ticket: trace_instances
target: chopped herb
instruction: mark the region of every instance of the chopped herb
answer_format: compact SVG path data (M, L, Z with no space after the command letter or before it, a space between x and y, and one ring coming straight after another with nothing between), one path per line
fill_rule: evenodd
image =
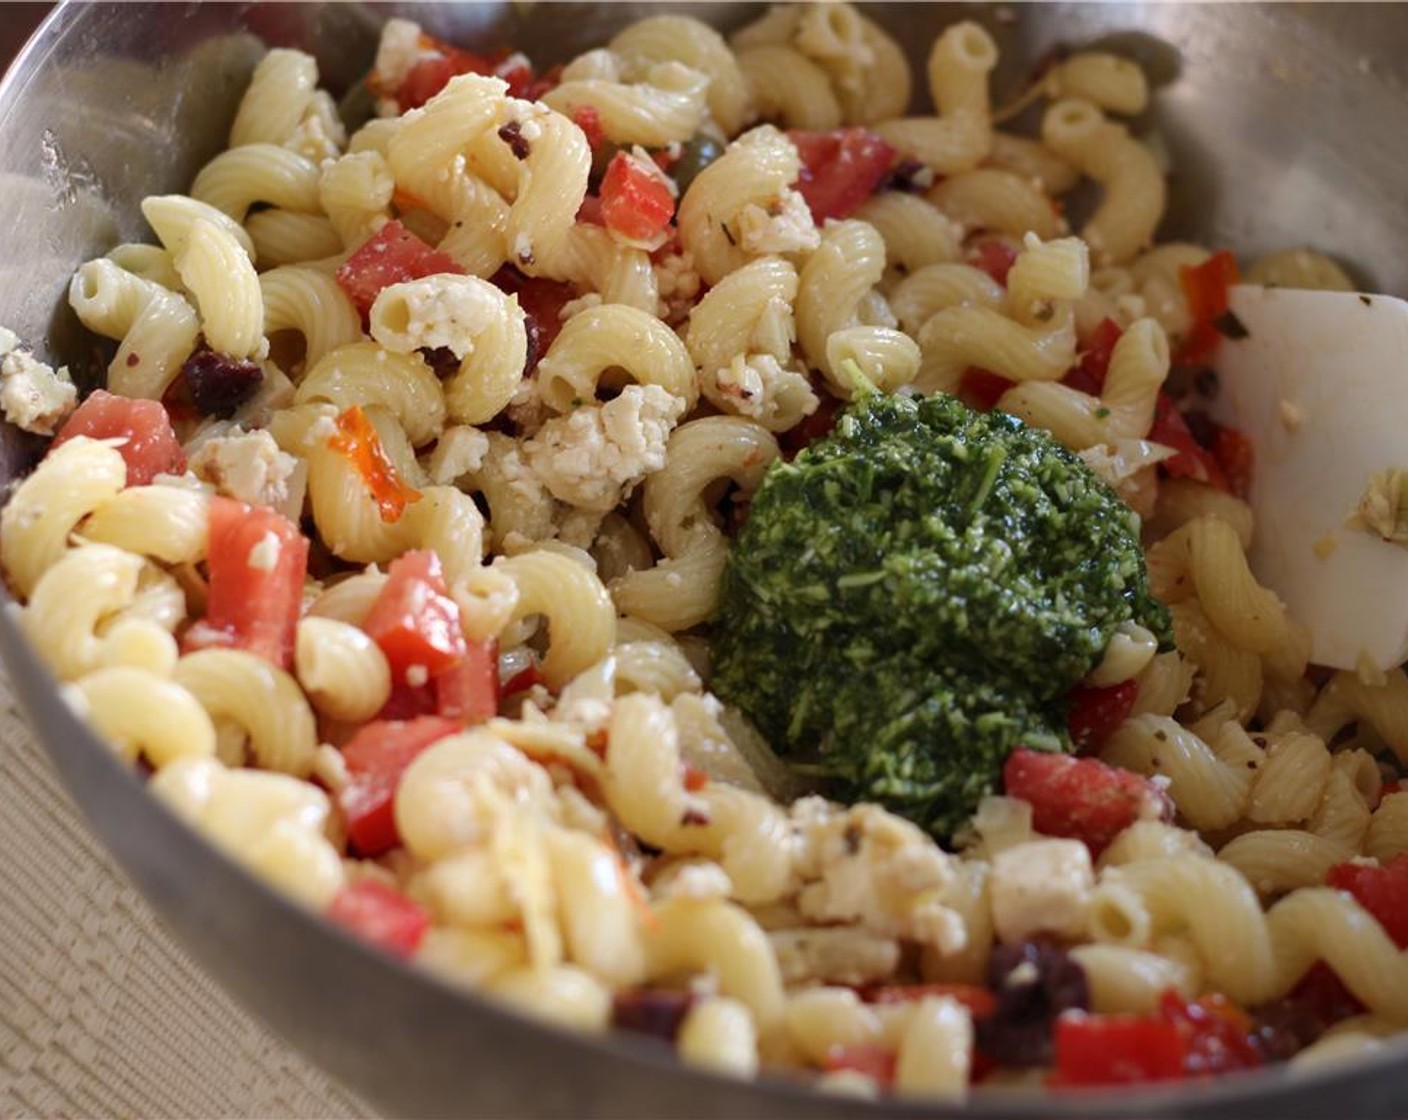
M1358 295L1359 302L1367 307L1372 307L1372 300L1370 296L1363 294Z
M721 223L721 228L724 235L729 244L736 247L737 241L732 233L726 223Z
M1248 338L1250 333L1246 327L1233 311L1228 310L1212 320L1212 325L1223 337L1233 340L1240 340Z
M1083 464L1048 435L1002 413L977 414L952 397L912 398L869 392L843 411L832 433L768 472L726 563L712 637L717 693L751 718L780 752L833 782L844 795L878 801L947 837L999 783L1002 765L1015 745L1050 751L1071 751L1065 716L1066 695L1099 661L1115 629L1133 620L1170 641L1168 613L1150 594L1136 518Z
M1111 410L1107 407L1102 406L1096 409L1094 414L1096 418L1102 420L1108 418L1111 414Z

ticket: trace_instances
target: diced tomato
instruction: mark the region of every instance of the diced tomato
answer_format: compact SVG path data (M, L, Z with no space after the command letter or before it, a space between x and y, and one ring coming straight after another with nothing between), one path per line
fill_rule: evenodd
M1170 397L1161 391L1156 398L1154 417L1148 435L1149 440L1173 448L1177 454L1159 464L1165 473L1174 477L1188 477L1200 482L1208 483L1224 491L1229 489L1229 483L1217 459L1197 442L1184 418Z
M343 748L342 755L351 779L336 795L352 845L360 855L371 858L400 845L394 817L394 796L402 775L415 757L435 742L462 729L459 722L434 716L424 716L406 721L376 721L363 726Z
M464 274L465 270L449 255L434 249L412 233L399 221L391 220L351 255L337 271L336 279L365 319L380 292L388 286L442 273Z
M534 101L540 101L548 92L560 85L564 66L558 63L542 75L531 79L523 89L521 93L515 94L525 100Z
M1082 840L1096 856L1123 830L1140 818L1171 819L1171 806L1160 788L1141 776L1090 758L1082 759L1019 748L1010 755L1003 770L1006 795L1029 802L1033 809L1033 828L1045 835Z
M1067 726L1073 742L1080 752L1094 752L1099 750L1107 740L1129 716L1138 695L1138 682L1132 679L1110 687L1076 686L1068 697Z
M205 617L186 633L185 648L223 647L248 651L286 670L291 664L309 553L309 541L292 522L268 507L254 507L220 496L211 499L209 514L208 576L209 582Z
M394 681L389 698L374 718L381 721L403 721L437 714L438 706L435 681L431 680L415 687L402 681Z
M1227 313L1229 288L1239 281L1236 259L1228 250L1220 250L1200 265L1180 267L1180 280L1191 318L1191 325L1176 358L1176 365L1197 365L1205 363L1213 356L1222 337L1217 327L1217 320Z
M67 420L57 434L51 446L56 447L77 435L97 439L122 439L126 442L117 448L126 463L128 485L146 485L159 473L182 473L186 465L185 455L171 425L167 412L159 401L126 398L100 389L90 394Z
M386 522L398 522L408 505L420 499L422 495L402 480L386 452L376 429L359 405L355 405L336 416L337 433L328 438L328 446L352 462L377 505L380 518Z
M929 997L950 997L968 1009L973 1018L986 1018L997 1011L997 998L992 992L981 986L958 983L920 983L903 985L880 985L864 989L861 995L867 1002L881 1004L916 1002Z
M803 165L796 187L806 201L816 223L848 217L875 193L897 159L897 151L877 135L861 127L825 132L789 131L788 136L796 146Z
M1123 330L1115 320L1107 318L1099 323L1085 342L1077 369L1063 380L1066 384L1092 395L1100 395L1103 390L1113 350L1123 334ZM1073 383L1073 377L1078 374L1082 383Z
M505 266L490 278L490 282L508 294L517 295L521 307L534 325L537 340L536 355L531 354L524 375L531 373L536 365L536 360L550 346L562 327L561 311L566 304L577 297L569 284L548 279L528 277L511 266Z
M1017 250L1004 239L990 237L979 240L968 254L968 264L985 272L1001 285L1006 285L1008 275L1017 257Z
M377 642L390 664L393 680L417 686L452 668L467 656L468 646L461 629L459 606L448 594L438 556L431 550L412 550L391 562L388 578L368 614L362 629Z
M1243 498L1247 497L1251 484L1255 455L1255 448L1250 438L1239 430L1218 425L1216 429L1212 450L1212 454L1234 495Z
M1061 1087L1094 1086L1174 1080L1185 1076L1186 1040L1176 1025L1156 1017L1068 1014L1057 1019L1055 1033L1055 1069L1050 1084Z
M409 957L416 951L430 925L430 917L422 907L393 887L372 879L363 879L342 888L329 905L326 917L367 941L396 956Z
M1350 893L1359 904L1375 918L1386 933L1400 949L1408 948L1408 852L1398 856L1386 866L1377 867L1348 863L1332 866L1326 878L1326 886Z
M466 725L483 723L497 715L499 702L498 656L497 641L475 642L466 640L466 655L455 665L434 678L437 712L441 717L455 720Z
M511 696L517 693L524 692L537 685L546 685L546 680L538 664L534 661L524 668L515 673L506 681L502 685L502 695Z
M1383 784L1380 790L1380 799L1403 791L1403 782L1400 780L1395 780Z
M829 1072L850 1071L860 1073L870 1078L882 1087L893 1085L897 1060L895 1051L877 1044L860 1044L838 1045L827 1051L823 1061L823 1068Z
M606 141L606 136L600 114L595 106L585 105L575 110L571 117L572 121L582 130L590 147L594 151L601 147Z
M992 411L1003 394L1014 386L1014 382L988 371L973 366L965 371L956 395L968 406L982 412Z
M635 241L649 241L659 236L669 225L674 215L675 199L656 168L643 164L629 153L617 152L608 166L600 188L601 212L607 228L625 238Z
M1185 1072L1191 1076L1219 1074L1236 1070L1256 1068L1264 1064L1263 1056L1252 1040L1253 1024L1249 1016L1222 994L1212 993L1190 1002L1185 1000L1176 990L1170 989L1161 996L1160 1012L1166 1021L1173 1023L1184 1035L1186 1043Z

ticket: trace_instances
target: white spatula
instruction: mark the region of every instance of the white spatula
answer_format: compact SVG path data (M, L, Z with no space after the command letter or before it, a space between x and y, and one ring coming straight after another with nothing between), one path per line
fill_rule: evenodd
M1357 668L1367 661L1384 670L1408 659L1408 548L1346 524L1374 474L1388 468L1408 468L1408 302L1387 296L1237 286L1230 292L1230 308L1246 330L1246 338L1223 340L1216 362L1220 385L1213 418L1242 429L1254 441L1255 455L1250 500L1257 519L1250 559L1258 579L1275 590L1314 636L1313 662L1337 668Z

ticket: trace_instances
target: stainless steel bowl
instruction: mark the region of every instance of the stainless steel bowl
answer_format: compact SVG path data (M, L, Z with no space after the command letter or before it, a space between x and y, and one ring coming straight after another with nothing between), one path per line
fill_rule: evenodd
M503 1116L858 1116L1092 1117L1401 1116L1408 1112L1407 1042L1393 1042L1379 1056L1312 1074L1287 1069L1136 1093L1046 1096L981 1093L965 1110L901 1103L874 1104L816 1096L786 1082L731 1082L679 1067L664 1048L628 1038L588 1039L536 1025L384 957L272 894L148 797L140 781L75 720L5 612L0 612L0 649L35 729L91 823L181 941L237 998L303 1051L392 1114ZM0 239L0 322L76 368L92 372L93 358L62 297L74 267L120 240L145 235L137 204L145 194L183 190L202 163L221 149L243 85L266 43L310 50L333 88L350 89L372 60L379 23L393 8L460 44L517 45L541 61L563 60L649 8L648 4L488 5L90 4L56 10L0 84L0 175L7 221ZM1176 169L1164 236L1190 235L1248 253L1306 244L1336 255L1373 288L1408 295L1408 212L1399 195L1408 175L1408 7L1131 4L1039 4L975 10L961 4L873 5L869 11L901 36L918 64L938 28L963 14L986 22L1004 49L998 90L1016 89L1025 63L1056 43L1083 44L1103 39L1137 54L1171 83L1159 92L1157 121ZM0 435L0 483L16 477L37 447L11 432ZM692 3L685 8L726 28L750 18L749 7Z

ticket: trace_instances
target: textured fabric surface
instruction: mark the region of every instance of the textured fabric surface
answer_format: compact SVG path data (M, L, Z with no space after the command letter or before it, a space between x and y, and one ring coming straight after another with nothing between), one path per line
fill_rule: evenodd
M368 1106L313 1067L235 1005L176 946L84 826L17 709L8 682L0 677L0 978L0 1117L86 1118L245 1117L296 1118L373 1116Z

